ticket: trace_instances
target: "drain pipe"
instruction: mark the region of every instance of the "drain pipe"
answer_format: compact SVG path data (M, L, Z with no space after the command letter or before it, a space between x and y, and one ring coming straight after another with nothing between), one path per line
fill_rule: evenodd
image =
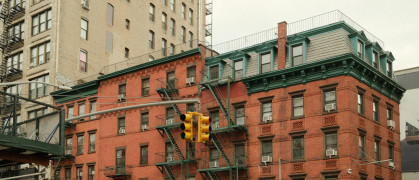
M27 177L41 175L46 173L44 172L39 172L41 173L36 173L24 175L11 177L5 178L0 179L1 180L6 180L17 179Z

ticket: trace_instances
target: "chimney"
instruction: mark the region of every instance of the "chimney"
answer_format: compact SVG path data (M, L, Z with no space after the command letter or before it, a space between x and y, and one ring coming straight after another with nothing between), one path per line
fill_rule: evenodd
M286 56L286 49L287 31L287 22L285 21L278 23L278 69L281 69L285 68Z

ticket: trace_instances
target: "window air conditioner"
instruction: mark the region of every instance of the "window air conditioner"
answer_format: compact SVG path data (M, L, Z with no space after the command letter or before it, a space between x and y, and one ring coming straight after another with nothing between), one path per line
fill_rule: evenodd
M266 123L272 121L272 116L263 116L263 122Z
M148 130L148 125L141 125L141 130L143 131Z
M394 170L395 166L393 161L389 161L389 166L392 170L393 168Z
M166 158L166 162L172 162L173 161L173 157L169 156L167 157Z
M216 129L220 127L220 126L219 122L217 122L213 124L212 127L214 129Z
M186 79L186 83L190 85L195 84L195 77L190 77Z
M330 112L332 110L336 110L336 103L328 103L330 104L326 104L325 107L325 111Z
M175 119L171 118L166 120L166 124L173 124L174 122L174 120Z
M125 134L125 129L124 128L120 128L118 132L120 133L118 134Z
M209 163L209 167L212 168L218 168L219 166L219 162L217 161L212 161Z
M337 150L333 149L328 149L330 150L326 150L326 156L332 157L330 156L336 156L337 154Z
M271 162L272 162L272 156L262 156L262 162L266 164L266 163Z
M392 130L394 130L395 126L395 121L393 120L389 120L387 121L388 123L388 128Z
M118 102L121 102L126 100L125 95L123 94L119 94L118 97Z
M81 7L87 10L91 9L89 8L89 4L87 2L83 2L82 4L81 2Z

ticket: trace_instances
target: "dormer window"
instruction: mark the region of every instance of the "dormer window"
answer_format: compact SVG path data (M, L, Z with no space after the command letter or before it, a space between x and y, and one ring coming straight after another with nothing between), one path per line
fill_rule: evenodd
M234 79L241 79L243 76L243 60L242 59L234 61Z
M363 49L363 43L362 42L358 40L357 45L357 53L358 57L362 59Z
M390 77L392 77L392 65L391 61L387 61L387 69L386 67L387 71L387 75Z
M378 54L376 51L373 51L373 64L376 69L378 69L379 66L377 65L379 65Z
M219 65L215 65L217 66L213 66L209 68L209 80L211 80L218 79L219 77Z
M269 51L268 53L262 54L260 56L261 62L260 69L261 67L260 72L263 73L270 72L271 70L271 54Z
M302 44L297 45L293 46L292 47L292 66L296 66L302 64L303 62L303 48Z

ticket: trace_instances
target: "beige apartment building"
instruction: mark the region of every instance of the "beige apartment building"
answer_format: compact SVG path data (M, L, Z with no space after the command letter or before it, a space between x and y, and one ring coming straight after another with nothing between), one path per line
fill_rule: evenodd
M205 0L199 0L46 0L2 0L1 17L6 22L2 24L2 43L1 82L34 81L40 81L58 85L72 86L84 82L80 79L114 71L118 68L124 68L157 59L174 54L196 47L205 40L203 30L205 26L204 20L205 12ZM52 100L48 93L57 90L55 87L32 83L5 87L7 92L14 93L45 103L52 104ZM19 118L24 119L34 118L48 111L30 103L22 103L19 114Z

